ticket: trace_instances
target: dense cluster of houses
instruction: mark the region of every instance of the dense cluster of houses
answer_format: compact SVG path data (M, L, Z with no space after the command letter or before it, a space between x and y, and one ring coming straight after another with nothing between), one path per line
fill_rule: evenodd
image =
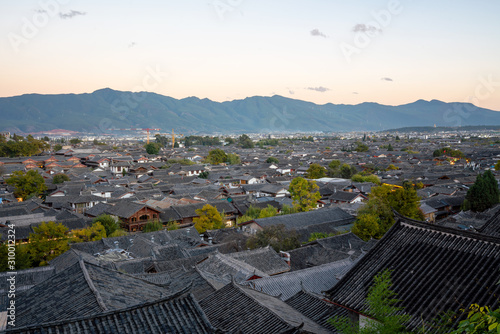
M459 147L469 159L457 160L431 156L439 142L411 143L414 153L400 150L409 144L392 141L393 151L380 150L379 143L370 143L368 152L344 151L345 141L302 142L266 149L242 149L232 146L224 147L225 152L238 154L242 162L237 165L211 165L201 163L210 148L200 146L165 151L157 156L148 155L140 149L118 152L90 147L73 147L42 156L15 159L0 158L3 181L15 170L38 170L49 189L44 199L35 198L18 203L11 187L4 184L0 196L0 230L5 241L7 221L16 225L16 240L26 241L34 227L45 221L60 222L72 230L90 226L92 219L102 214L113 215L131 233L127 236L71 245L70 250L51 261L49 266L18 271L16 328L8 328L11 333L73 333L78 332L143 333L333 333L338 332L328 320L335 316L347 316L362 323L366 315L364 302L374 276L383 269L391 269L395 290L411 318L408 329L421 328L441 312L456 311L471 303L494 306L498 303L493 297L499 292L495 282L500 264L500 207L478 214L459 211L467 190L479 172L494 165L500 152L495 148ZM400 186L405 179L424 186L418 192L427 222L419 222L398 216L396 223L382 240L365 242L350 232L358 209L367 199L374 184L333 177L316 179L321 197L315 211L257 219L235 225L235 221L252 206L262 208L271 205L279 211L286 205L292 206L287 186L293 178L304 173L310 164L317 163L326 167L334 159L353 166L360 172L366 169L374 171L383 183ZM303 246L287 252L277 252L270 247L248 250L245 242L260 229L279 224L296 231ZM193 226L196 211L208 203L217 208L230 228L208 231L200 235ZM165 224L175 222L181 229L142 233L145 224L154 220ZM0 273L1 309L5 311L8 301L7 273ZM63 173L71 179L61 184L52 184L53 176ZM316 232L337 235L308 242L310 235ZM0 323L5 327L7 313L1 312ZM267 163L269 156L277 158L279 163ZM194 161L193 165L179 164L182 160Z

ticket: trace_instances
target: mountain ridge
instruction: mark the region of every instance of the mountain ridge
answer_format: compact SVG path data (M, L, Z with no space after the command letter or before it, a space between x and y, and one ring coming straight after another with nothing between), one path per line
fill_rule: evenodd
M319 131L328 132L351 131L375 131L412 126L455 126L500 125L500 112L474 106L469 103L418 100L410 103L396 106L385 105L374 102L365 102L358 104L321 104L275 95L269 97L263 96L254 96L236 100L219 102L193 96L179 99L151 92L129 92L103 88L90 93L72 94L41 94L33 93L9 97L0 98L0 131L23 132L35 132L60 128L76 131L92 133L107 133L110 129L131 128L155 128L168 129L173 128L184 133L293 132L304 132Z

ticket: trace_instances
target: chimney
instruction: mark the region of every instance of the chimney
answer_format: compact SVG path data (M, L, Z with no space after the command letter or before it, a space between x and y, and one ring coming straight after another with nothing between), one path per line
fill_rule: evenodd
M279 254L282 259L290 266L291 264L290 257L291 259L290 253L282 251L280 251L280 254Z

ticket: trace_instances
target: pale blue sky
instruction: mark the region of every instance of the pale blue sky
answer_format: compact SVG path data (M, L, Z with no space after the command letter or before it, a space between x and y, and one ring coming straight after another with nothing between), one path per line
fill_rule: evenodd
M500 1L494 1L352 1L280 1L243 0L127 1L61 0L14 1L0 0L0 74L0 97L29 93L84 93L106 87L128 91L146 90L178 98L193 96L220 101L245 98L249 96L277 94L318 103L340 103L353 104L367 101L393 105L407 103L420 99L464 102L469 100L480 106L500 110Z

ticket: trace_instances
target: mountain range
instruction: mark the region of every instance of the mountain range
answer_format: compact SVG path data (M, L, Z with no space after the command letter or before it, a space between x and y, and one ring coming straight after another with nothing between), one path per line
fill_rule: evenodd
M167 133L170 129L187 134L202 133L225 133L258 132L262 133L293 132L303 132L376 131L412 126L443 126L450 127L480 125L500 125L500 112L477 107L469 103L448 103L436 100L427 101L421 100L412 103L396 106L391 106L368 102L355 105L337 104L330 103L322 105L276 95L269 97L256 96L238 100L219 102L193 97L179 99L148 92L125 92L104 88L91 93L50 95L34 94L27 94L19 96L0 98L0 130L18 133L30 133L58 129L63 129L88 133L110 133L110 129L131 128L158 128Z

